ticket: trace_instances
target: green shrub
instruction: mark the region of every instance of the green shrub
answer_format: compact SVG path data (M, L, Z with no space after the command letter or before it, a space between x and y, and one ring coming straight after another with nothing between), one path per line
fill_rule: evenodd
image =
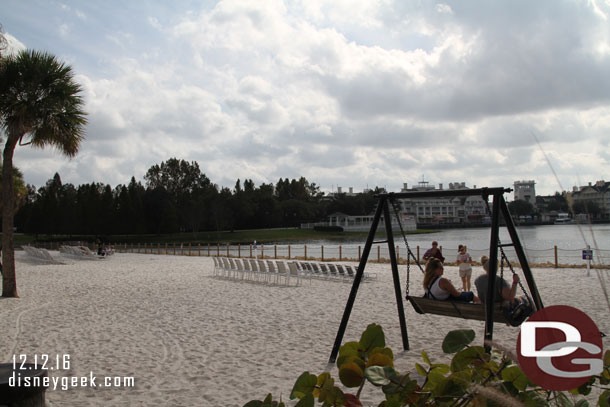
M443 341L442 348L445 353L454 354L450 364L433 363L424 350L421 355L423 363L415 363L416 379L409 373L401 374L394 369L392 350L385 346L385 336L380 325L371 324L364 331L359 341L347 342L340 348L337 363L339 380L346 389L357 389L355 394L346 392L335 385L335 381L328 372L316 375L305 372L298 378L290 395L291 400L298 399L296 407L315 407L316 401L323 407L334 407L338 406L361 407L360 394L364 385L368 382L382 391L384 400L379 403L379 407L422 406L529 406L587 407L590 403L582 397L590 394L593 386L603 390L596 403L601 407L610 407L610 349L604 353L604 369L601 375L592 377L587 383L577 389L565 392L545 390L530 381L513 359L512 353L495 350L489 355L482 346L471 346L476 334L473 330L457 330L449 332ZM285 402L274 400L270 394L262 401L253 399L243 407L285 407Z

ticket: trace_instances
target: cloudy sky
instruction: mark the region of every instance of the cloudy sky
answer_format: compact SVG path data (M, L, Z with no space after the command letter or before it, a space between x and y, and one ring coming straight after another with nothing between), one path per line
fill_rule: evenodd
M12 46L46 50L72 66L84 91L89 122L80 154L71 161L54 151L19 147L14 159L29 183L40 186L57 171L64 181L76 184L92 182L127 183L132 175L141 180L149 166L174 157L196 162L216 184L232 187L237 178L274 183L281 177L306 177L328 191L339 186L361 189L378 185L397 191L405 181L411 186L423 179L432 183L466 182L468 186L511 186L516 179L535 179L539 195L561 189L535 140L536 136L565 188L610 177L610 0L443 1L361 0L101 1L3 0L0 21Z

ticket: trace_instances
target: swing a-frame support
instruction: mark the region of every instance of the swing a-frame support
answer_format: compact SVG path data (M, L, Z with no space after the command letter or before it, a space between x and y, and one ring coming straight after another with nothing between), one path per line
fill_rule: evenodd
M504 193L510 193L512 189L500 188L477 188L479 189L425 191L419 192L389 193L376 195L378 203L367 239L346 305L344 312L330 356L329 363L335 363L360 284L362 280L368 259L380 221L383 219L387 238L383 243L387 242L393 279L396 302L404 350L409 350L409 346L406 322L391 220L389 205L395 203L397 199L472 196L480 196L487 201L489 196L493 197L491 220L491 236L490 241L488 291L491 298L485 305L485 340L493 340L493 322L495 286L498 264L499 230L500 213L503 218L515 251L527 283L532 300L537 310L543 309L543 305L513 221L504 198ZM412 257L417 261L409 250L407 261Z

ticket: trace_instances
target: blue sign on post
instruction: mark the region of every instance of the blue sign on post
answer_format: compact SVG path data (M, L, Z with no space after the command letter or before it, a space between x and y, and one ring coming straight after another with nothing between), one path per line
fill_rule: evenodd
M583 251L582 249L582 259L585 260L592 260L593 258L593 250L588 250L584 249Z

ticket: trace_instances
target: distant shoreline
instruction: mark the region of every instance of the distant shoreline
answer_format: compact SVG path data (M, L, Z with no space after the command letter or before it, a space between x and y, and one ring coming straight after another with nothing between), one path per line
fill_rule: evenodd
M107 243L174 243L209 244L213 245L220 244L251 244L255 241L260 244L298 242L313 240L327 240L336 241L365 240L369 232L326 232L309 229L287 228L279 229L264 229L209 232L160 234L118 235L101 236L83 235L35 235L15 234L15 245L39 242L60 242L73 241L94 242L99 239ZM415 231L407 231L408 235L434 233L439 231L435 229L419 229ZM385 232L377 232L377 236L385 236ZM400 234L395 231L395 235Z
M255 241L261 244L303 243L309 241L317 241L321 240L341 242L360 241L365 241L369 232L348 232L322 231L310 229L288 228L276 228L272 229L261 229L226 231L208 231L192 233L186 232L181 233L159 234L107 235L43 235L15 234L15 244L19 245L40 242L71 242L78 241L95 243L98 239L106 243L130 243L134 244L141 243L185 243L206 245L227 244L251 244ZM443 230L489 228L491 225L481 224L420 224L418 230L405 232L409 235L413 235L437 233ZM549 226L554 223L530 222L516 224L517 227ZM608 224L610 221L598 221L593 224ZM377 232L377 236L384 237L386 232ZM399 238L400 233L395 231L394 238Z

